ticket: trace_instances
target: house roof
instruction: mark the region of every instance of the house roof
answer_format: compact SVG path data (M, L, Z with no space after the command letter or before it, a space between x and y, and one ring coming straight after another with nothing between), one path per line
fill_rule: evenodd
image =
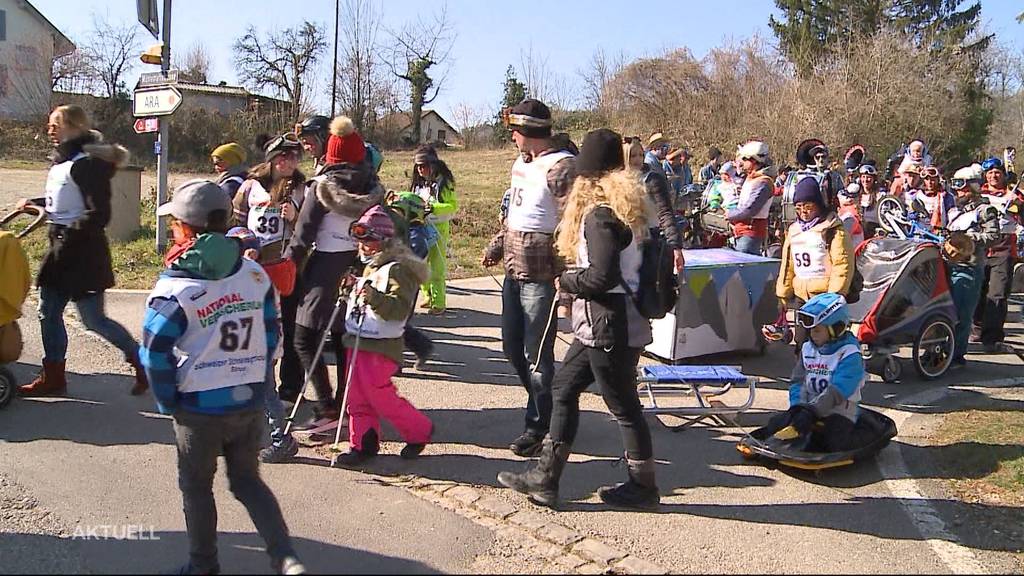
M25 8L41 22L52 31L55 37L55 56L63 56L71 53L76 50L76 45L54 25L37 9L27 0L17 0L15 3Z
M221 84L213 85L179 81L175 85L179 90L187 92L210 94L229 97L250 98L256 98L262 101L273 101L288 104L288 101L277 98L255 94L240 86L232 86L225 84Z
M409 112L398 112L388 116L383 120L386 122L394 122L400 131L408 128L412 124ZM450 124L446 119L433 109L423 109L421 112L421 118L425 118L432 114L436 115L443 123L449 127L454 134L457 135L461 133Z

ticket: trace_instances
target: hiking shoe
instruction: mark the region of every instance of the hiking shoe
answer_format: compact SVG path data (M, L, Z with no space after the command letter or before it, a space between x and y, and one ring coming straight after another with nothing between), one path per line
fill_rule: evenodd
M340 454L335 461L336 464L346 468L359 466L377 456L377 451L350 449L348 452Z
M643 486L631 479L612 488L601 488L598 492L599 499L610 506L618 508L652 511L657 509L660 503L660 496L656 487Z
M259 461L262 463L282 463L288 461L298 453L299 445L295 438L289 435L280 444L268 446L259 452Z
M535 457L540 453L542 446L544 436L533 432L527 431L512 442L509 447L513 454L522 457Z
M415 459L422 453L426 446L426 444L406 444L400 452L400 458L407 460Z
M306 574L306 568L296 556L287 556L279 561L272 562L272 568L279 574L293 576L302 575Z

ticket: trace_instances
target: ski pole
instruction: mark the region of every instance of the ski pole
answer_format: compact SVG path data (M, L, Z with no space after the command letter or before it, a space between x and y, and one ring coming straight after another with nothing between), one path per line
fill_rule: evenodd
M366 303L361 306L355 341L353 351L347 367L347 373L345 383L345 389L343 393L339 418L334 443L329 449L333 454L331 460L331 467L334 467L340 454L340 441L342 426L346 414L348 398L352 383L352 379L360 345L362 328L365 317ZM349 425L351 429L351 419L349 419Z
M287 423L284 433L286 437L290 431L302 400L307 389L313 377L315 371L321 359L327 340L330 335L330 330L336 320L338 314L344 305L344 301L343 296L339 295L327 326L317 348L310 370L306 372L306 377L301 391L294 404L290 416L286 419Z

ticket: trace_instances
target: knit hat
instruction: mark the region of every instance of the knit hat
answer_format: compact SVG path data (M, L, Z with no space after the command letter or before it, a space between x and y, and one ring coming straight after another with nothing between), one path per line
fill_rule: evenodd
M552 118L550 109L543 103L535 99L526 99L512 108L508 115L508 128L530 138L549 138L552 134Z
M375 205L362 214L359 219L352 224L350 228L350 234L358 240L383 240L392 238L395 233L394 222L383 207L379 205Z
M624 168L625 164L621 135L609 129L603 128L587 133L583 139L581 151L576 161L576 169L579 176L591 178L596 178L607 172Z
M765 166L772 164L770 159L768 146L764 142L753 140L746 143L739 148L737 153L738 159L752 159Z
M414 157L414 165L429 165L436 164L439 160L436 150L431 146L422 146L416 150Z
M326 147L325 160L327 164L337 164L341 163L358 164L362 163L366 156L366 149L363 139L356 130L352 120L345 116L338 116L330 123L330 134Z
M797 204L803 202L810 202L816 204L823 212L825 209L825 203L817 179L811 176L806 176L797 182L792 203Z
M211 154L211 157L221 158L227 166L236 166L244 163L246 159L246 153L244 148L236 143L232 142L216 147Z

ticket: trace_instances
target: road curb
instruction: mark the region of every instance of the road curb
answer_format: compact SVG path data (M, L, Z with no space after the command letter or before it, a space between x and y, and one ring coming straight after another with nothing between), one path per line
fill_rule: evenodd
M503 537L511 540L550 562L553 571L581 574L669 574L668 570L656 564L632 555L591 536L581 534L531 509L521 509L495 497L486 495L472 485L428 479L413 475L398 477L374 477L380 483L401 489L488 528Z

